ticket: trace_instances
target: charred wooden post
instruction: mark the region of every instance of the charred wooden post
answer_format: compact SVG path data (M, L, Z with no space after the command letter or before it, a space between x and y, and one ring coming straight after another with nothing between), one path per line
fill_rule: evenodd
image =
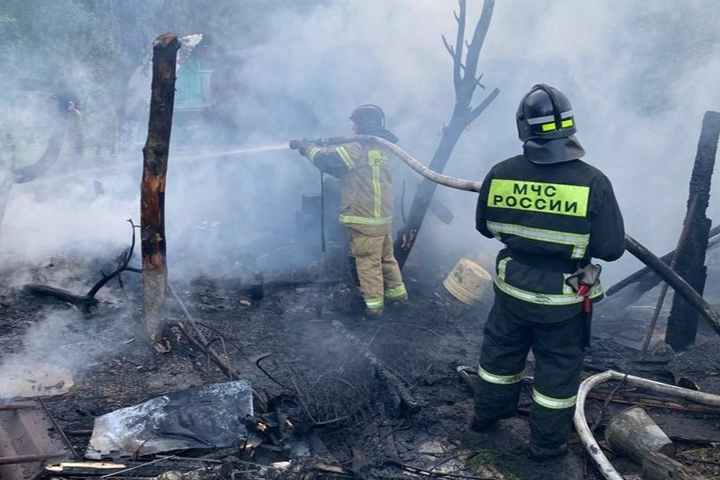
M627 251L644 263L659 275L674 289L677 294L683 298L699 312L710 324L715 331L720 335L720 316L704 299L700 294L696 291L679 275L644 246L628 235L625 236L625 247Z
M169 345L163 341L164 325L161 314L165 298L167 285L167 272L164 206L167 166L173 114L176 74L176 57L180 44L175 33L169 32L156 38L153 45L153 64L152 87L147 141L143 149L144 164L141 188L141 231L143 294L143 318L150 340L158 351L167 351Z
M605 291L605 296L609 297L614 295L631 285L639 282L643 289L643 293L652 288L662 280L648 267L644 267L634 272L616 283ZM674 257L675 249L658 258L669 265ZM709 230L709 238L712 238L720 234L720 226L716 226ZM645 289L646 282L649 288Z
M598 306L602 309L610 306L614 309L623 309L633 304L647 292L658 285L663 280L653 270L646 266L634 272L610 287L605 292L608 301L602 303ZM709 252L720 245L720 226L715 226L710 230L709 235L710 239L708 243L707 251ZM671 264L676 250L674 250L662 256L660 260L669 265Z
M450 122L443 130L441 141L429 165L429 169L438 172L443 172L456 143L465 129L489 106L500 92L496 87L483 101L474 108L470 106L476 87L485 88L477 74L479 55L488 31L494 7L494 0L484 0L482 11L470 43L465 41L466 0L459 0L459 14L455 15L458 25L455 47L450 46L443 36L443 41L454 62L453 75L456 101ZM424 179L419 186L414 198L405 224L398 233L394 246L394 253L401 269L403 268L417 237L437 186L432 180ZM467 53L463 64L463 49L467 44Z
M642 477L647 480L702 480L704 477L699 477L692 473L681 463L661 453L651 452L646 455L642 462Z
M647 330L641 353L641 358L644 359L650 344L668 289L668 283L663 283L650 324ZM676 246L676 251L680 250L685 244L691 223L692 218L694 217L695 207L697 203L695 198L693 201L686 214L683 224L682 230ZM674 270L677 264L677 256L673 256L672 260L669 267Z
M712 177L720 134L720 113L707 111L703 119L702 128L690 184L688 207L695 201L695 208L692 217L688 219L689 223L687 238L683 245L678 248L675 255L676 272L690 284L697 293L703 294L707 273L705 259L711 222L705 215L709 202ZM698 325L698 311L681 296L674 296L664 341L677 351L694 343Z

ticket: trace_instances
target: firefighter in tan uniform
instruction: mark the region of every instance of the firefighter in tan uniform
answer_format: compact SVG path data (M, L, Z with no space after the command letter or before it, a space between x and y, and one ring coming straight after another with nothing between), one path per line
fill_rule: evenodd
M354 142L326 147L304 140L298 149L300 154L307 157L317 168L341 180L341 207L339 221L349 228L349 253L356 270L362 296L369 316L378 316L382 313L385 299L397 301L407 301L407 293L398 264L394 256L391 234L393 207L393 193L387 153L379 148ZM361 105L352 112L350 118L353 122L353 133L377 136L394 143L399 139L385 128L385 118L382 109L375 105Z

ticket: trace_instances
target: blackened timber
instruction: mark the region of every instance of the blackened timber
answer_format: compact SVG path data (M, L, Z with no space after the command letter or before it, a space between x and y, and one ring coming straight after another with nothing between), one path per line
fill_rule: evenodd
M654 333L661 310L664 303L668 288L668 283L663 283L650 324L647 330L641 353L641 358L645 358L650 342ZM685 245L691 224L691 219L693 218L697 202L694 199L686 214L680 236L676 247L676 251L680 250ZM669 267L675 270L677 262L677 257L674 255Z
M180 44L175 33L169 32L156 38L153 45L153 65L151 98L147 141L143 149L144 164L141 188L141 234L143 289L143 319L151 342L161 351L164 328L161 313L165 298L167 285L167 270L164 202L169 148L173 115L176 73L176 57Z
M98 302L95 296L100 289L111 280L117 277L120 281L120 274L124 271L130 271L136 273L142 273L140 269L129 267L128 264L133 255L135 244L135 226L132 220L128 220L132 228L132 242L130 248L123 253L119 266L115 271L107 275L102 272L103 278L99 281L84 295L80 295L58 288L42 284L27 284L23 287L25 291L34 295L51 297L74 305L80 308L85 312L89 311L91 307L96 306ZM122 288L122 282L120 284Z
M609 297L614 295L625 288L634 283L640 283L643 287L647 286L647 289L643 289L643 293L657 285L662 280L649 267L646 266L634 272L610 287L605 292L605 296ZM660 257L660 260L669 265L675 253L675 249ZM720 234L720 224L709 230L709 238L712 238Z
M688 207L695 201L694 215L688 219L690 223L686 240L676 251L676 271L698 294L703 295L707 274L705 260L709 237L711 222L705 215L709 203L711 184L720 133L720 113L708 111L704 117L690 184ZM677 351L695 343L699 319L697 310L681 296L674 296L666 332L665 342Z
M684 465L677 461L659 452L646 452L642 461L642 478L649 480L698 480L702 478L695 475Z
M626 234L625 239L625 246L626 250L649 267L655 272L674 289L677 294L682 297L690 304L709 322L711 327L720 335L720 315L706 302L702 296L679 275L650 251L636 240L630 236Z
M422 409L423 404L414 398L410 392L408 387L399 379L386 368L382 361L372 354L365 344L356 336L345 328L343 324L337 320L333 320L332 325L341 333L342 333L359 352L370 364L376 373L379 379L384 383L388 390L389 395L393 398L394 408L400 416L404 416L417 413Z

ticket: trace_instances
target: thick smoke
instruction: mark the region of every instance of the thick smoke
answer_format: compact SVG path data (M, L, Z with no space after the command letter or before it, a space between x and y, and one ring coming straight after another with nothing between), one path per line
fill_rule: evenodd
M65 371L76 381L85 373L123 351L130 356L136 354L142 347L142 342L137 341L137 325L125 314L117 314L111 323L104 322L100 324L90 321L77 310L45 311L35 324L31 325L23 335L21 343L8 342L0 357L0 400L8 394L1 386L8 386L12 378L16 377L18 369L31 371L29 379L40 380L47 369ZM19 380L27 380L22 375Z
M400 145L426 164L431 158L454 103L451 60L440 39L443 34L453 44L456 33L452 2L406 0L391 2L304 2L302 8L275 7L270 16L263 1L249 4L263 14L248 32L233 28L233 22L251 14L229 1L226 21L209 30L201 7L188 2L185 16L165 24L158 12L151 22L159 34L172 29L181 36L200 33L223 57L215 65L213 94L219 117L199 119L192 129L174 130L167 193L169 259L172 275L217 274L237 275L251 257L259 270L293 268L314 260L313 255L278 255L282 245L300 241L308 243L308 251L318 253L317 237L297 239L296 215L302 194L319 192L318 172L294 152L281 150L208 158L194 158L212 152L279 145L291 138L349 135L348 112L361 103L376 103L386 110L389 128L401 138ZM487 90L477 89L475 105L495 86L501 95L461 137L446 170L450 174L480 181L493 164L520 151L513 117L520 97L535 83L546 82L564 91L574 104L580 139L588 153L585 160L601 168L612 180L626 219L627 230L659 254L673 248L684 214L689 180L703 112L720 108L720 91L715 87L720 69L717 29L720 7L711 0L682 2L633 0L624 2L552 0L539 3L508 0L498 1L479 63ZM130 241L126 218L139 219L139 185L147 111L136 107L136 134L111 156L101 145L86 152L86 161L77 166L66 152L46 178L13 189L0 242L0 252L36 259L79 245L98 246L93 254L102 256L107 242L122 245ZM448 227L429 215L417 248L447 260L492 253L500 246L474 232L475 195L439 188L436 199L452 208L456 220ZM106 138L115 118L91 95L99 89L86 88L84 102L88 135ZM22 105L12 104L16 122L43 125L41 102ZM420 179L400 164L395 168L397 194L406 183L406 209ZM73 60L71 77L90 83L101 80L81 57ZM110 26L126 35L148 36L136 21L120 16ZM628 255L605 273L608 282L639 264ZM33 138L16 148L22 163L38 155ZM468 32L472 33L482 2L468 1ZM139 67L149 51L149 41L145 50L139 48L133 65ZM717 207L710 206L709 217L717 217ZM158 2L143 5L151 13ZM115 61L110 50L105 61Z

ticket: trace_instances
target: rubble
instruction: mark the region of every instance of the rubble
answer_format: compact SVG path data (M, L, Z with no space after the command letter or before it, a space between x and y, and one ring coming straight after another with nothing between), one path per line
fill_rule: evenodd
M35 364L5 364L0 366L0 400L25 399L62 395L70 391L74 384L71 372L67 369L51 365ZM3 406L0 402L0 410Z
M250 382L245 379L232 382L205 385L201 387L171 393L140 404L111 412L96 418L88 449L85 454L86 458L98 460L110 457L114 458L150 455L170 451L198 448L224 448L244 445L247 437L246 417L253 415L253 408Z

